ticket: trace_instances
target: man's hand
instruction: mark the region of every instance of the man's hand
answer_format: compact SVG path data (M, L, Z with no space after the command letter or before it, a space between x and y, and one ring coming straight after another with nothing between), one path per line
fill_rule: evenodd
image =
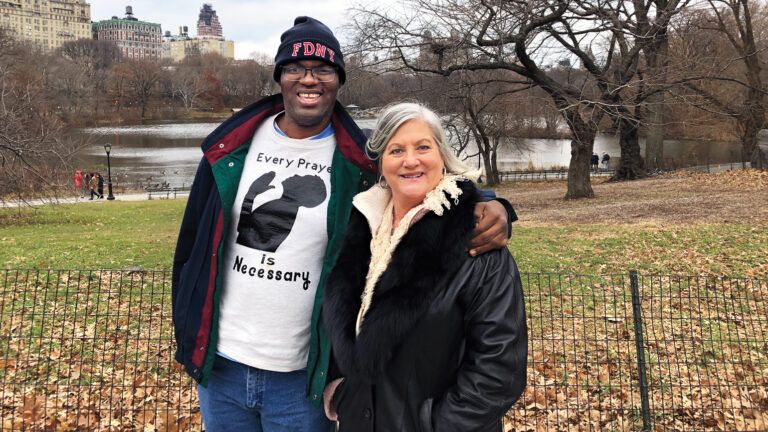
M323 404L325 413L328 419L332 421L338 421L338 416L332 404L333 397L337 387L342 382L343 378L339 378L334 380L326 385L323 394Z
M508 215L506 210L502 204L497 201L493 200L486 202L480 202L476 204L474 212L476 221L476 225L474 231L474 235L470 242L470 247L469 254L473 257L495 249L500 249L507 246Z

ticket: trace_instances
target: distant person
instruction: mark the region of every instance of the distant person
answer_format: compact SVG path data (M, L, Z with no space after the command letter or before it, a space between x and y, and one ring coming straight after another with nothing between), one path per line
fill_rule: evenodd
M84 180L82 171L78 169L75 172L73 179L74 180L75 192L80 194L81 198L84 198L85 188Z
M104 198L104 193L103 195L104 189L104 180L101 174L97 172L96 177L97 175L97 188L99 200Z
M607 152L603 152L602 155L602 164L604 169L608 171L609 167L610 156Z
M88 184L89 184L90 196L89 200L93 200L94 196L98 197L97 188L98 190L98 180L95 174L94 173L90 173L89 175L89 179Z
M597 173L600 159L598 155L597 154L593 152L590 162L592 170Z

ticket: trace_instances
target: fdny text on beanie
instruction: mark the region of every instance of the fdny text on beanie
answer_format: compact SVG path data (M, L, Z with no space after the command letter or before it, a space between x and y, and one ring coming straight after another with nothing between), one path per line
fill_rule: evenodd
M272 76L276 82L280 82L281 67L288 63L301 60L320 60L337 67L340 83L344 83L346 78L344 62L339 43L329 28L321 22L311 17L301 16L295 19L294 26L284 32L281 37L281 43L275 58L275 68Z

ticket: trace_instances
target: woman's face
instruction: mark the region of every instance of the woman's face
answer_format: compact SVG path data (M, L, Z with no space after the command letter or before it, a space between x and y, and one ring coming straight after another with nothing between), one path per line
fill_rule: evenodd
M382 156L381 172L392 191L395 202L410 208L415 206L422 202L428 192L434 189L442 179L444 163L430 128L423 120L413 119L402 124L396 131L388 143Z

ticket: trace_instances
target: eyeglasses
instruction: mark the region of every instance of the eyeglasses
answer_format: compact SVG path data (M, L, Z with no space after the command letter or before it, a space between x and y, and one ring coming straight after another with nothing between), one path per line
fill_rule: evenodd
M299 81L305 77L307 72L310 72L315 79L320 82L329 82L334 80L336 73L336 68L329 66L322 66L311 68L307 68L298 65L282 66L282 73L285 78L290 81Z

